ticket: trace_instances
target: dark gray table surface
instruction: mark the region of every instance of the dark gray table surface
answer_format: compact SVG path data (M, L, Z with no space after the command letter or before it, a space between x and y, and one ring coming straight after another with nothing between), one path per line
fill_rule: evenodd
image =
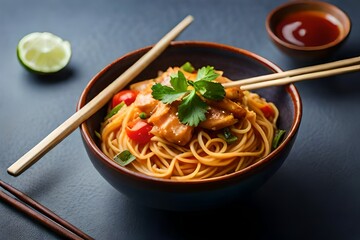
M282 53L269 41L264 24L266 16L273 8L286 1L276 0L221 0L180 1L170 0L100 0L45 1L39 0L0 0L0 70L1 74L0 103L0 178L13 185L75 225L96 239L342 239L351 240L360 238L360 74L354 73L296 84L303 99L303 117L297 140L289 157L277 173L260 189L236 208L205 212L177 213L150 209L131 202L107 183L94 169L83 147L79 132L75 131L28 170L18 177L11 176L5 171L8 167L60 124L74 113L77 101L83 88L96 73L112 61L130 51L153 44L189 13L196 19L178 38L178 40L198 40L222 43L249 50L270 60L285 70L307 65L310 63L295 61ZM72 45L73 54L70 64L61 75L39 77L25 71L20 65L16 57L16 46L20 38L33 31L50 31L70 41ZM0 201L0 239L60 239L57 235ZM330 0L335 4L345 10L352 19L353 29L347 41L337 53L322 62L360 55L360 2L356 0Z

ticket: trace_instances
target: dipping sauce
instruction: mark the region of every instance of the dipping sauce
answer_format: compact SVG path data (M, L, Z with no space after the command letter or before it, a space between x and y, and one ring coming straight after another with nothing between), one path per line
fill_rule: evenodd
M340 33L339 22L331 15L317 11L312 11L308 10L306 11L296 12L291 14L287 16L277 25L276 30L276 35L282 40L294 45L305 47L312 47L324 45L336 40Z

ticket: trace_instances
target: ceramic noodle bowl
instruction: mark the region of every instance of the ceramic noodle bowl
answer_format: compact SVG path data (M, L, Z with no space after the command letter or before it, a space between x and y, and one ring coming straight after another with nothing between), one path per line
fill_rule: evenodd
M217 177L206 179L181 181L168 179L153 178L121 166L108 157L101 151L99 138L95 134L107 113L107 105L102 108L80 126L80 130L85 148L94 167L111 185L125 196L137 203L154 208L181 211L201 210L222 207L237 203L262 186L281 166L286 159L293 146L300 125L302 113L301 99L297 90L293 84L284 86L264 88L256 91L260 95L276 105L280 112L278 123L279 128L287 131L280 145L267 156L255 163L237 172ZM282 71L279 67L267 60L251 52L230 46L208 42L196 42L185 41L181 42L173 42L163 53L132 81L132 83L156 77L159 70L164 71L171 66L180 66L189 60L196 69L205 66L212 66L216 69L223 71L225 76L231 79L240 79ZM146 47L127 54L112 62L92 78L82 93L78 103L77 110L83 106L114 80L151 48Z

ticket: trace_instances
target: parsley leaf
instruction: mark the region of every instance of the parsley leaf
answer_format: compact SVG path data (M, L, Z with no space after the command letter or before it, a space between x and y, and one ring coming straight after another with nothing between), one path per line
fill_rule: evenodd
M199 95L210 100L222 100L225 96L225 90L221 83L213 82L219 75L215 72L214 67L209 66L198 69L196 81L187 80L184 73L180 71L176 74L172 74L170 77L170 81L171 87L157 83L152 86L152 94L153 98L161 101L166 104L170 104L176 101L181 101L181 102L178 108L178 116L181 123L196 127L200 122L206 119L205 115L208 109L208 105L203 101ZM194 89L187 89L190 85Z
M207 111L208 105L199 98L201 97L197 96L197 95L195 90L192 90L187 96L183 98L183 100L179 106L178 109L178 115L180 120L183 124L187 124L191 126L197 126L200 122L205 120L206 118L205 114Z
M203 80L200 80L193 83L194 88L203 96L208 99L213 100L222 100L225 96L225 92L224 88L220 83Z
M152 95L154 98L155 99L159 100L166 104L170 104L175 101L181 98L187 92L178 92L173 89L173 88L166 86L163 85L159 83L158 83L152 86Z
M186 92L188 86L187 81L184 75L181 71L178 71L178 73L171 76L171 78L170 82L172 86L176 92Z
M219 75L214 71L214 67L208 66L206 67L202 67L202 68L198 70L196 81L202 80L209 81L215 80Z

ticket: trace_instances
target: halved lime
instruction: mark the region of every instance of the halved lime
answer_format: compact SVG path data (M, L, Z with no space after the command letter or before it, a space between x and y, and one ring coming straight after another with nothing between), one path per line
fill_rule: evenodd
M54 73L59 71L65 67L69 63L71 56L71 46L69 42L64 40L58 36L48 32L35 32L27 35L22 38L19 42L17 46L17 55L20 62L25 68L33 72L41 74L45 74Z

